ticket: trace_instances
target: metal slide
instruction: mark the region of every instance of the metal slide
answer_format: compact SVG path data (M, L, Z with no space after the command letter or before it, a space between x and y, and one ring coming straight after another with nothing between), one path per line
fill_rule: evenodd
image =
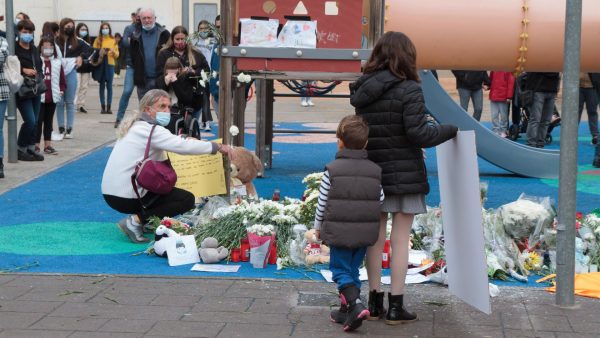
M476 144L478 155L489 162L501 168L519 175L530 177L556 179L559 175L559 151L531 147L500 137L474 119L448 95L430 71L421 71L422 86L427 107L435 119L442 124L454 124L461 130L474 130L476 135Z

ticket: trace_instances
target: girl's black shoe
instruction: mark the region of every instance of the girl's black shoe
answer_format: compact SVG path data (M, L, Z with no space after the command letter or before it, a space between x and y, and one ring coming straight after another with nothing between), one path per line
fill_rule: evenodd
M388 293L389 308L387 313L385 322L389 325L396 325L411 322L417 320L417 316L409 312L404 308L403 303L403 295L391 295L391 293Z
M384 307L384 292L378 292L375 290L369 291L368 308L370 314L368 318L370 321L382 319L386 314L386 310Z

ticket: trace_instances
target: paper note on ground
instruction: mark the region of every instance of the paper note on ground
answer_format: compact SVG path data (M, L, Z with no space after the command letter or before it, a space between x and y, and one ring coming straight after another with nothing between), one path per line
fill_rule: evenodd
M220 153L213 155L181 155L173 153L168 153L171 163L177 174L177 180L176 187L192 192L196 198L201 197L217 195L226 193L226 188L223 164L223 159Z
M436 148L440 191L446 260L448 268L448 283L450 292L454 294L467 303L487 314L491 313L488 285L487 267L484 246L484 241L482 221L482 210L479 185L479 174L475 141L475 135L473 131L463 131L458 133L457 137L442 144Z
M213 272L234 273L239 271L240 265L230 265L208 264L195 264L191 269L191 271L209 272Z

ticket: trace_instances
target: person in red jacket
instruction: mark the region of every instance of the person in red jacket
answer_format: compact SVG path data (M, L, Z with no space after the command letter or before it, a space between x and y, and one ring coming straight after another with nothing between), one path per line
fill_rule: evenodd
M492 129L494 132L502 137L506 137L508 126L508 107L514 92L515 79L512 73L508 72L502 72L492 71L490 74L490 94L489 94L492 119Z

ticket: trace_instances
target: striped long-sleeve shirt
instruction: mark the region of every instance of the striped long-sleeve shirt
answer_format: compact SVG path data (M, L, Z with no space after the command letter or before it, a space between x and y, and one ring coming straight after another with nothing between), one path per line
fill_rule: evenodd
M327 203L329 190L331 185L329 176L329 172L326 170L323 175L319 189L319 193L316 212L314 225L314 229L320 230L324 219L325 208ZM384 198L384 193L382 187L380 196L380 200L383 204Z

